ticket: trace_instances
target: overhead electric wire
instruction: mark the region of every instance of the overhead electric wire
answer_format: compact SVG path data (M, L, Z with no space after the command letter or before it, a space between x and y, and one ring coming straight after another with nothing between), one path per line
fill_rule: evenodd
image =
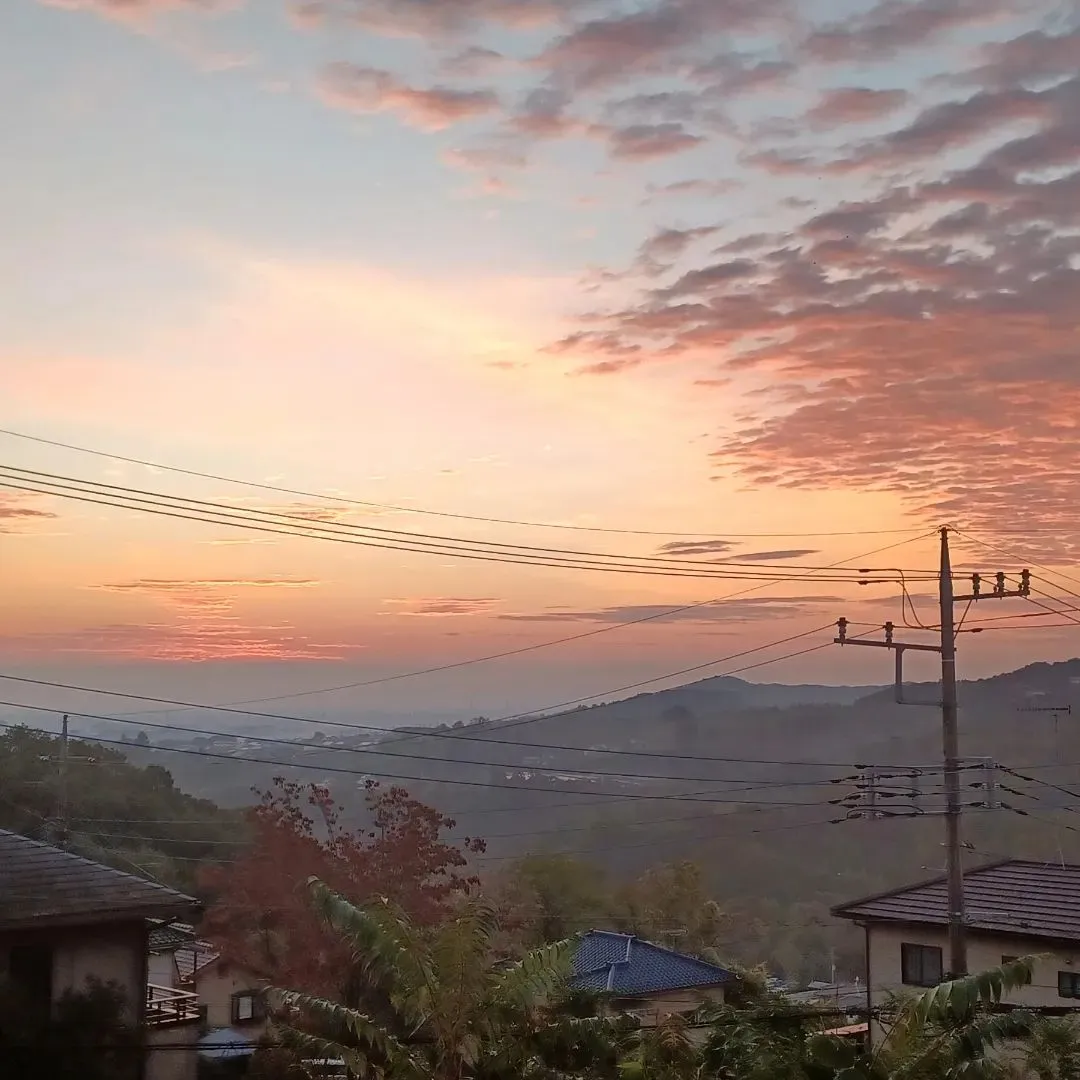
M1060 785L1034 777L1026 775L1016 770L999 764L999 769L1003 772L1020 779L1037 784L1080 800L1080 792L1075 791ZM1034 768L1040 766L1028 766L1025 768ZM1037 796L1030 796L1036 799Z
M688 564L685 568L609 562L555 555L530 557L528 553L487 551L465 546L456 547L424 541L366 539L357 534L335 532L333 524L319 525L304 519L292 523L276 522L251 512L206 511L180 506L169 496L156 501L132 495L118 496L92 489L53 484L54 489L14 482L7 474L0 474L0 487L175 519L272 534L319 540L375 549L525 566L689 579L812 581L805 573L790 573L760 572L754 569L727 570L701 563ZM851 577L830 579L836 583L889 584L892 578Z
M14 473L26 483L44 483L64 491L90 491L133 502L178 505L200 512L222 514L280 523L277 519L292 527L321 533L339 531L346 534L394 540L401 543L448 544L512 554L520 552L529 557L613 560L635 566L700 567L724 574L729 566L735 571L752 571L759 567L782 571L813 571L817 573L839 572L841 567L809 565L785 560L755 560L749 563L741 562L737 556L719 559L694 559L683 556L634 555L492 541L466 537L419 533L413 531L314 519L304 514L248 507L189 497L5 465L0 465L0 473ZM930 570L906 570L890 567L873 567L857 571L860 576L877 573L932 575Z
M393 512L416 514L477 522L606 534L709 539L733 539L808 538L875 535L892 535L919 531L904 529L865 530L800 533L785 532L773 533L706 533L695 531L630 529L508 519L386 504L324 493L318 493L209 473L94 449L7 429L0 428L1 435L98 457L187 476L299 497L359 506Z
M250 699L237 700L225 703L230 706L256 704L374 686L433 674L520 655L541 649L566 644L654 621L750 595L782 582L769 581L717 597L680 606L599 627L592 630L485 655L397 674L327 687ZM934 534L924 533L917 536L837 561L834 566L866 559ZM116 715L133 716L150 715L171 710L146 710Z
M387 729L353 722L324 720L222 705L202 704L170 698L126 692L0 673L0 679L27 684L148 702L180 708L219 712L248 717L292 722L322 727L330 726L385 734ZM708 668L812 636L830 628L832 624L822 626L703 663L583 697L492 719L487 723L513 727L509 721L522 720L536 723L552 711L613 695ZM808 650L802 650L723 673L728 675L755 667L775 663L827 647L828 642ZM429 732L431 738L470 741L451 732L433 731ZM389 739L373 745L390 745L402 740ZM120 717L110 716L106 720L119 721ZM520 744L534 747L538 744ZM483 739L471 741L497 741Z
M613 798L625 801L653 801L698 802L708 804L760 805L766 807L819 805L813 802L755 802L741 799L707 798L684 794L581 792L536 787L531 785L498 784L454 778L436 778L378 772L379 779L411 781L428 784L440 784L498 790L526 791L537 794L579 794L597 798ZM158 746L149 749L157 753L173 753L232 762L270 765L285 768L312 769L310 763L284 761L191 748ZM363 777L372 776L372 771L321 764L317 767L319 772ZM57 709L41 706L33 706L18 702L0 701L0 706L26 709L30 711L56 714ZM130 744L118 740L101 737L77 736L104 745L131 748ZM13 729L20 728L39 734L56 735L47 729L3 722L0 728ZM69 715L96 720L111 719L97 714L68 710Z
M1080 625L1080 619L1073 616L1064 611L1039 601L1030 596L1025 596L1024 599L1043 610L1046 614L1051 614L1065 618L1068 622L1076 625ZM1056 598L1051 595L1036 590L1037 594L1048 599L1055 600Z
M1080 578L1073 577L1061 571L1028 559L998 545L983 540L967 532L952 527L954 531L963 538L987 549L995 551L1028 566L1032 566L1048 574L1060 577L1080 588ZM1080 593L1075 593L1053 581L1049 583L1079 600Z
M726 783L735 782L720 778L705 776L683 776L619 771L569 765L528 765L524 763L458 758L449 759L417 754L405 754L368 747L329 746L265 735L245 736L254 742L285 746L321 754L346 753L361 755L365 758L384 757L446 765L467 765L550 774L574 775L580 777L602 776L622 779L685 782ZM154 730L170 731L207 737L236 738L236 733L173 724L144 722L141 726ZM0 679L50 686L65 689L75 689L67 685L0 674ZM790 786L815 786L832 780L798 783L771 782L759 786L766 788ZM103 717L66 709L67 715L98 719ZM121 724L121 720L105 718L105 722ZM735 788L736 791L758 789L757 785L746 788ZM153 749L168 749L162 746Z

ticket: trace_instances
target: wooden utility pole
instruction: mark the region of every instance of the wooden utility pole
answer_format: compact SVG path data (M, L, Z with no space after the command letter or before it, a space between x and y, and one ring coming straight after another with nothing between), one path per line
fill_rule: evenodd
M971 603L985 599L1030 595L1030 572L1021 570L1019 588L1009 589L1005 571L997 572L992 592L982 592L982 577L978 573L971 575L972 589L971 594L959 595L954 594L948 526L940 527L939 603L940 615L939 645L894 641L894 624L889 622L884 625L884 641L847 637L848 619L838 619L837 644L887 648L895 652L895 700L900 704L941 706L946 835L949 961L948 977L955 978L968 974L967 965L961 823L960 770L956 658L956 640L958 633L954 618L954 606L958 601ZM910 702L903 697L903 657L906 650L938 653L941 659L941 702Z
M69 740L69 715L64 714L62 720L62 726L59 751L58 776L57 824L58 837L61 843L66 842L68 834L68 762Z
M965 914L961 837L961 812L959 762L959 745L954 612L954 598L948 528L943 526L940 531L940 559L939 582L942 736L945 795L948 925L950 967L951 977L956 978L968 974L964 920Z

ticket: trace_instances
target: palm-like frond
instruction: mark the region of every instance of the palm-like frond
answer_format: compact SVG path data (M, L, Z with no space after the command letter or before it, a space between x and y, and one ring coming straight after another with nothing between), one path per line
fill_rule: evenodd
M572 960L577 944L576 939L569 939L532 950L519 961L499 974L493 989L493 997L522 1009L530 1008L540 1002L548 1001L564 987L570 975Z
M396 1074L404 1075L414 1063L407 1047L389 1031L363 1013L344 1005L308 994L299 994L294 990L271 990L272 995L280 1000L285 1009L293 1011L338 1035L339 1039L326 1039L327 1044L346 1050L346 1036L358 1044L354 1051L362 1057L368 1068L374 1064L392 1067ZM304 1038L314 1038L290 1026L289 1031Z
M909 1014L913 1024L922 1025L937 1020L968 1016L978 1007L998 1004L1006 994L1029 985L1032 980L1036 957L1029 956L1020 958L976 974L945 982L927 991L913 1001Z
M430 1007L438 985L416 931L408 920L393 909L386 900L363 907L355 905L314 877L308 883L315 909L349 944L356 965L369 982L382 988L403 1017L414 1026L419 1026Z
M360 908L316 880L308 884L317 911L347 942L355 962L346 1005L291 991L277 992L283 1007L300 1027L286 1031L291 1043L344 1059L352 1073L367 1080L544 1080L588 1076L590 1080L604 1080L614 1073L618 1044L626 1035L624 1020L585 1015L584 1004L565 995L574 943L567 941L535 950L517 964L503 969L493 963L498 921L494 907L480 899L466 904L452 920L432 929L419 929L384 900Z

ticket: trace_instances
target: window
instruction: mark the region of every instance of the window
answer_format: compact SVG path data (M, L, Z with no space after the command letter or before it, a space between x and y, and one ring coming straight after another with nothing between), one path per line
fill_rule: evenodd
M943 953L940 947L906 943L901 944L902 982L906 985L922 987L932 987L938 985L943 979Z
M231 1020L233 1024L251 1023L260 1021L265 1018L265 1006L262 994L257 991L244 991L231 996Z
M1065 998L1076 999L1080 998L1080 972L1066 971L1058 971L1058 991L1059 997Z

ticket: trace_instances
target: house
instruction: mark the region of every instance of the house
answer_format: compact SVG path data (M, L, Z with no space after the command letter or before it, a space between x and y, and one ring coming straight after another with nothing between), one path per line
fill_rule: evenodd
M964 872L968 967L971 972L989 969L1016 957L1040 954L1031 985L1016 992L1008 1001L1046 1009L1077 1010L1080 1006L1080 866L1007 859ZM947 976L947 881L943 876L834 907L833 914L863 927L866 943L866 1009L871 1012L892 994L935 986Z
M184 1080L195 1075L195 1052L185 1053L184 1046L193 1047L198 1035L198 1015L195 994L153 984L148 977L148 945L153 919L191 918L198 913L197 900L166 887L5 830L0 830L0 971L18 989L29 1006L50 1012L66 992L82 992L92 980L116 984L126 996L128 1020L145 1030L145 1080Z
M584 935L574 956L570 986L576 989L610 994L613 1008L639 1017L643 1025L654 1026L668 1015L690 1013L705 1000L723 1002L725 988L737 979L733 973L717 965L626 934L593 929Z
M199 939L194 926L162 923L152 930L149 947L151 969L162 983L196 995L203 1037L200 1041L200 1055L208 1060L250 1055L268 1027L268 1017L265 1003L264 980L225 960L212 943Z

